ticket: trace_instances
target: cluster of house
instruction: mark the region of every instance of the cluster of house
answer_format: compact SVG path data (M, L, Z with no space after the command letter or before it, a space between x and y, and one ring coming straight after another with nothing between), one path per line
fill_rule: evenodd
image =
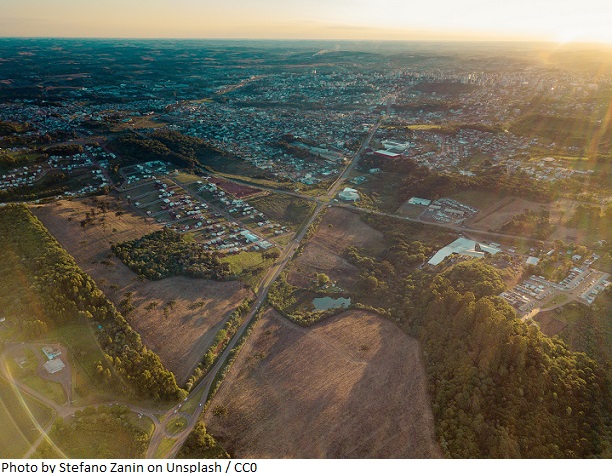
M431 129L410 129L410 141L405 141L406 134L402 127L410 125L411 120L400 120L396 118L390 128L385 130L385 137L382 141L383 148L375 151L376 155L389 158L410 157L424 166L440 171L445 169L452 170L458 167L469 173L470 159L476 154L487 155L492 162L498 162L521 155L525 156L529 148L540 144L536 138L525 138L509 133L494 133L480 130L462 129L456 134L440 133L433 124Z
M569 272L569 273L559 284L560 287L567 290L576 288L584 279L592 273L592 270L578 267L573 267Z
M591 304L597 295L603 291L610 283L608 280L610 274L602 273L583 267L574 267L570 271L567 277L559 283L550 281L541 276L532 276L515 287L511 290L501 293L500 296L513 306L523 313L530 311L541 301L556 293L563 293L577 288L590 278L592 279L585 287L581 289L578 300L586 304Z
M376 114L362 111L339 112L332 109L310 110L305 114L290 108L269 108L233 107L229 104L215 103L180 105L164 116L174 124L169 127L206 140L215 146L240 158L278 178L309 185L315 184L336 174L344 160L351 152L345 145L354 140L376 120ZM294 136L295 140L289 139L289 144L297 150L303 150L302 154L277 145L288 136Z
M86 146L83 153L77 153L71 156L63 156L51 155L44 164L37 164L16 168L0 176L0 190L5 190L33 185L50 171L61 171L69 175L77 171L81 173L83 169L90 169L90 176L82 181L87 183L77 190L65 191L64 196L77 196L90 194L111 185L111 181L104 175L103 168L108 166L108 159L115 159L116 155L104 151L98 146ZM102 157L102 162L96 159Z
M510 171L521 171L531 176L536 180L540 180L552 182L559 180L566 179L578 175L590 175L594 174L594 170L578 170L567 168L561 160L551 157L547 157L540 160L530 162L526 162L514 159L507 159L504 163Z
M42 165L33 165L31 166L26 166L14 169L0 176L0 191L32 185L38 180L47 172Z
M265 215L239 199L235 199L205 177L201 177L190 186L181 186L169 178L174 173L169 171L167 164L160 162L152 162L127 168L123 171L128 183L124 187L126 198L130 203L158 222L183 233L188 232L207 250L232 254L247 250L267 249L273 246L266 238L256 234L253 230L247 228L243 221L247 221L261 230L265 230L274 235L279 235L289 230L285 227L266 219ZM210 201L203 197L208 196Z
M85 168L91 167L95 165L91 157L84 154L74 154L76 155L65 157L67 156L49 156L48 161L49 167L53 169L57 169L67 171L71 171L76 169Z
M593 303L598 294L605 290L611 283L608 279L610 274L604 273L595 281L588 285L586 289L580 294L580 298L588 304Z
M389 69L381 69L377 66L373 67L364 62L359 71L340 65L331 70L328 66L323 70L314 68L303 74L283 74L262 76L256 83L257 87L252 87L243 91L238 91L237 97L246 102L258 102L262 101L293 104L297 103L310 104L316 107L323 103L329 108L345 108L356 104L369 105L382 102L383 92L390 82L398 77L397 72ZM321 60L325 61L325 54L321 54Z

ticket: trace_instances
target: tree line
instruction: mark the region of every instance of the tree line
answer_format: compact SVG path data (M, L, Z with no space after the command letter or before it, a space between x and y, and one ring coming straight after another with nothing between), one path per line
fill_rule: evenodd
M73 259L48 232L39 220L24 205L8 205L0 210L0 248L18 256L25 271L25 282L37 299L37 314L19 314L34 322L39 319L46 327L57 327L85 321L91 324L101 348L105 354L104 367L110 367L124 379L134 392L143 397L162 400L178 400L186 394L176 383L174 375L163 366L158 356L144 345L139 335L133 330L125 319L108 300L92 279L78 267Z

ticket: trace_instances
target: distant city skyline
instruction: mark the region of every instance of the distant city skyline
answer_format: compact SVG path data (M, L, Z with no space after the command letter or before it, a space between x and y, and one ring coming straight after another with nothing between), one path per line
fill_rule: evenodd
M486 0L430 0L422 2L408 2L400 0L230 0L222 3L205 0L106 0L102 2L89 0L3 0L0 18L0 37L97 37L120 38L204 38L398 40L507 40L566 42L595 42L612 44L612 8L608 0L584 0L580 2L565 0L516 0L510 1Z

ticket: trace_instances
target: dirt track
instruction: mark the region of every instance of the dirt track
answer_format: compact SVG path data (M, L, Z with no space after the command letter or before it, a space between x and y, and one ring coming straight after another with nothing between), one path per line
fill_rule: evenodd
M114 210L106 213L104 227L99 221L93 226L82 228L80 223L92 208L90 201L86 200L62 201L31 209L60 243L75 259L78 265L92 277L109 298L117 305L127 291L133 292L132 301L135 309L128 319L133 328L139 332L145 344L159 355L165 366L174 372L179 383L184 383L198 363L219 328L233 310L249 293L239 281L222 283L214 281L174 277L158 281L138 281L135 274L113 255L110 249L111 242L120 242L140 237L160 228L157 224L147 222L140 216L123 207L125 214L116 217ZM163 308L170 300L175 300L175 306L165 314ZM122 205L121 201L112 197L104 197L113 205ZM156 309L144 308L152 301L159 303Z
M234 456L261 458L427 458L440 456L439 448L434 440L434 426L426 386L426 377L421 361L418 341L408 337L390 322L364 311L350 311L307 329L296 326L269 310L254 330L206 414L205 420L208 428Z

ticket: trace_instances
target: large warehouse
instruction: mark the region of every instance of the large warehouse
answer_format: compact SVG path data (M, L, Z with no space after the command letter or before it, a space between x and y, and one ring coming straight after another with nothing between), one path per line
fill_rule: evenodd
M459 254L479 258L483 258L486 252L491 254L495 254L502 250L498 248L461 237L451 243L438 251L428 262L431 265L436 266L444 260L448 256L452 254ZM480 246L480 251L476 250L476 245Z

